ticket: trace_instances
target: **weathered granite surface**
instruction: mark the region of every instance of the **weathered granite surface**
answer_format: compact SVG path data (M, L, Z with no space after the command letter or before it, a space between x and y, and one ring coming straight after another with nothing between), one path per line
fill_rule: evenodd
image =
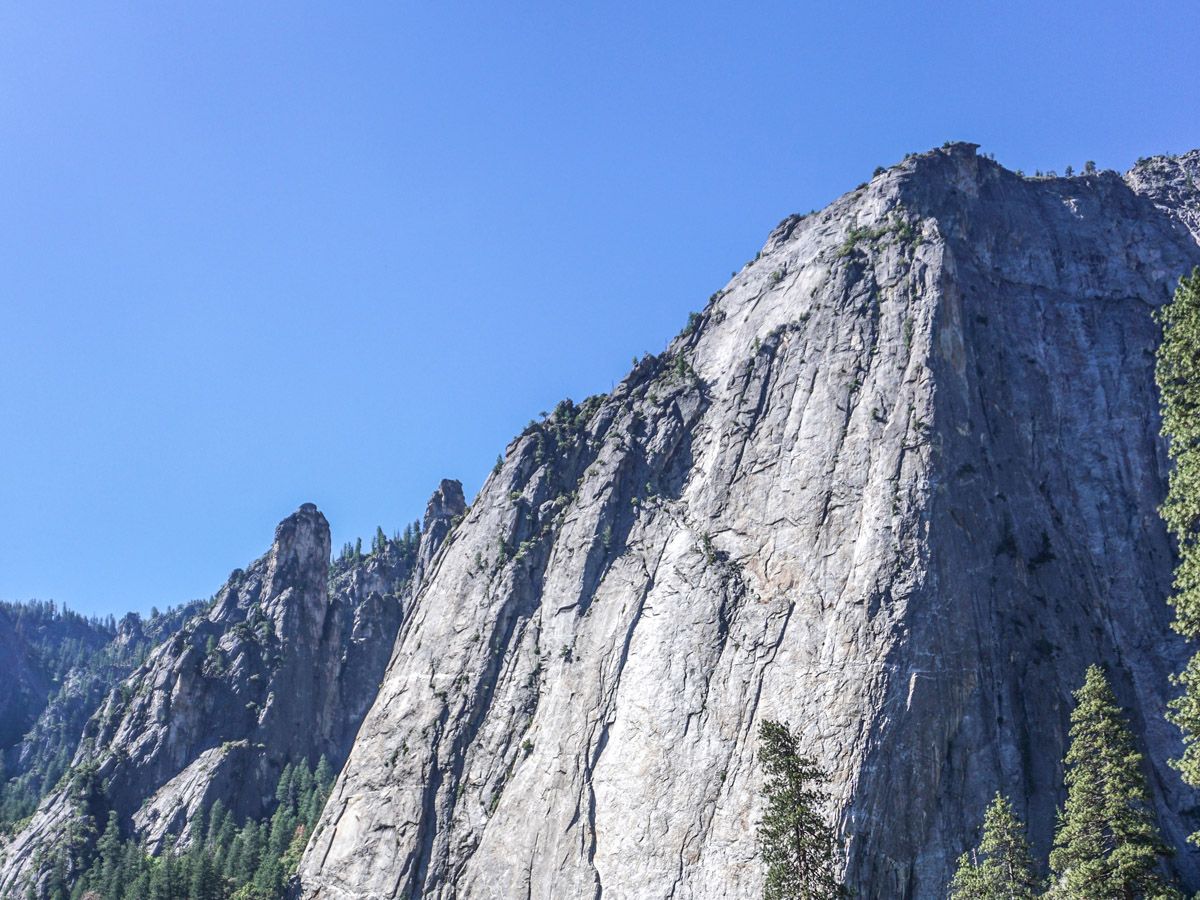
M50 685L53 689L37 717L7 754L5 761L5 778L18 780L39 796L51 787L74 755L88 721L115 686L129 676L152 647L177 630L203 607L203 602L194 601L145 618L135 613L126 614L110 631L106 623L102 629L89 622L75 621L52 638L81 647L77 660L58 681ZM8 623L0 622L0 635L7 634ZM8 711L0 711L0 720L8 721Z
M1010 793L1042 854L1050 838L1071 698L1089 662L1106 663L1148 754L1153 795L1186 885L1200 886L1196 853L1184 846L1194 802L1167 764L1179 741L1161 715L1184 650L1168 629L1171 547L1156 513L1166 470L1152 371L1157 331L1151 316L1200 252L1146 179L1109 174L1026 180L959 144L907 159L816 215L790 217L661 357L643 359L610 396L564 406L520 435L438 555L401 631L388 671L301 864L299 892L310 898L748 898L760 894L762 871L752 834L762 806L755 734L764 716L791 721L832 775L834 814L847 844L847 879L859 898L941 898L954 859L971 841L993 791Z
M1134 190L1149 197L1158 207L1179 221L1200 242L1200 148L1177 157L1159 155L1141 160L1126 174L1125 179Z

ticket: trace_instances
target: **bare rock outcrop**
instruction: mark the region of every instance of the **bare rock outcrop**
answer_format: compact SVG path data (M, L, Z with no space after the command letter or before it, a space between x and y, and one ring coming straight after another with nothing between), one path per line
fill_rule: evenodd
M1177 157L1161 155L1142 159L1126 174L1125 179L1134 190L1148 197L1162 210L1180 222L1183 227L1187 228L1196 240L1200 242L1200 148Z

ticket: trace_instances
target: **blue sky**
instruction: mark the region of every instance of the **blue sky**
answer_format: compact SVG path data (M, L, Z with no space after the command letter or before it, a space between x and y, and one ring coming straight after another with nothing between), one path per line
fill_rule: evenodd
M330 517L336 543L414 519L440 477L460 477L471 496L508 440L538 411L612 387L637 353L659 349L788 214L821 206L901 156L955 139L973 140L1013 169L1080 167L1087 158L1122 171L1139 156L1200 146L1194 63L1200 28L1190 3L905 2L884 4L530 3L400 3L6 4L0 20L0 599L53 598L86 612L116 613L205 596L268 546L275 522L310 499Z

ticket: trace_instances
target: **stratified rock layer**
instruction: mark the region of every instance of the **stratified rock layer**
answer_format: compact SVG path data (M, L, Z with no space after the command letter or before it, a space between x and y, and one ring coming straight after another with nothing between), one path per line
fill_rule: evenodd
M1200 884L1196 861L1183 845L1190 802L1167 764L1178 738L1161 717L1182 649L1168 631L1171 548L1156 512L1166 472L1152 373L1157 330L1151 314L1200 255L1186 229L1115 175L1026 180L958 145L909 159L818 214L789 218L661 357L644 359L610 396L560 408L520 436L436 558L400 636L384 681L300 866L301 891L309 898L746 898L760 895L762 872L753 837L762 802L755 733L764 717L789 721L830 773L849 884L860 898L941 898L955 858L973 839L986 802L997 789L1010 794L1044 854L1052 827L1071 700L1089 662L1107 664L1147 752L1154 799L1186 884Z

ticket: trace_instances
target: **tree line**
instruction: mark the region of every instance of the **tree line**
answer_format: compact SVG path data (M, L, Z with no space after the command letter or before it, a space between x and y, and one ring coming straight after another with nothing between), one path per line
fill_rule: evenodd
M128 626L121 640L116 639L120 629L113 619L85 618L48 600L23 603L0 603L0 628L5 614L15 622L15 632L37 655L55 687L32 726L16 746L0 749L0 833L18 830L43 796L68 772L86 721L99 705L104 695L117 687L142 662L164 634L173 631L202 605L199 601L168 608L164 614L154 607L148 619L130 612L121 622Z
M285 766L275 789L276 807L269 819L237 823L219 800L192 824L190 840L152 855L139 840L122 838L117 813L110 812L91 866L78 878L69 878L61 865L54 869L43 895L30 888L29 900L45 895L50 900L281 900L332 787L335 775L323 755L314 770L305 762Z

